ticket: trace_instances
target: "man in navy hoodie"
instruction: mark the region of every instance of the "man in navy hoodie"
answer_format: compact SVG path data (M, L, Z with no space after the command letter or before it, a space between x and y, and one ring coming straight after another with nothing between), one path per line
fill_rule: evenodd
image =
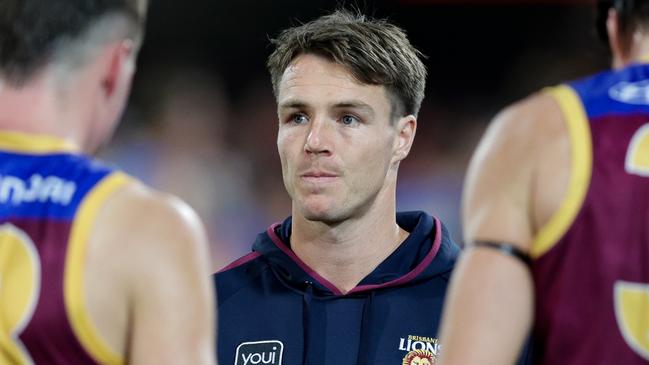
M257 236L252 253L236 261L215 275L219 311L218 356L221 365L296 364L433 364L439 353L438 324L448 280L459 250L440 221L422 212L396 213L395 192L399 164L408 155L415 136L418 110L424 95L426 72L419 53L410 43L401 29L385 21L371 19L345 11L337 11L309 23L285 30L273 42L275 49L267 61L278 105L279 127L277 141L285 186L292 200L292 216Z

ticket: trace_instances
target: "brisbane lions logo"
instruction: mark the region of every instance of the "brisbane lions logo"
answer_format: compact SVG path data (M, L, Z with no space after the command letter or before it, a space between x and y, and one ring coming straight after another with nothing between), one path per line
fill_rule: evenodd
M430 365L435 364L440 352L440 346L437 338L423 336L409 335L410 336L400 338L398 349L406 353L402 362L403 365Z
M408 353L404 358L402 364L405 365L430 365L435 364L436 360L436 356L432 353L426 350L413 350Z

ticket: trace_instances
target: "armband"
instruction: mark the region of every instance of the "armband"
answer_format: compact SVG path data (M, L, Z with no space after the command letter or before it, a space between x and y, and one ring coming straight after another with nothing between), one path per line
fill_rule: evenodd
M480 241L476 241L473 245L476 247L484 247L496 250L506 255L508 255L517 259L524 263L526 266L531 267L532 261L531 257L526 253L521 250L512 244L499 242Z

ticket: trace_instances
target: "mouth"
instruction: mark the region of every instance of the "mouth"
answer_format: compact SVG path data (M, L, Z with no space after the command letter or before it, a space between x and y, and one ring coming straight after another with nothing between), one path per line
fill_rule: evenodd
M323 171L308 171L300 175L301 179L307 182L314 183L326 183L333 182L337 180L339 176L334 173Z

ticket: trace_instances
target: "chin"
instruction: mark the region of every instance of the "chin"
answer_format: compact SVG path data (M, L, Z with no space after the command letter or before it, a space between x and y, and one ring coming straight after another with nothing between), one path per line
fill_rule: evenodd
M299 211L300 213L306 220L314 222L321 222L330 225L336 224L345 221L350 217L341 209L337 209L333 207L329 206L313 206L303 205Z

